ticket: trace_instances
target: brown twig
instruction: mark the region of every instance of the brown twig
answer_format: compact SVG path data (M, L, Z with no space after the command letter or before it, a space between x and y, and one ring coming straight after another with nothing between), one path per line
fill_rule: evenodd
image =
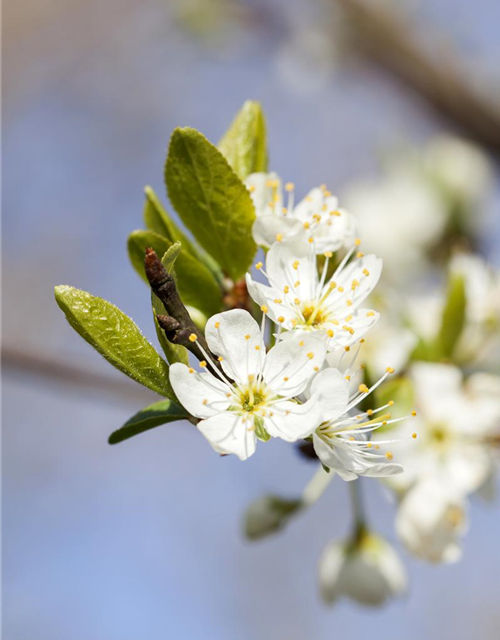
M205 352L211 355L209 348L204 336L195 325L181 299L177 290L174 279L163 266L155 251L151 248L146 248L145 263L145 272L152 289L164 306L168 315L157 315L158 323L165 333L167 338L172 344L183 345L199 359L205 358L198 345L202 347ZM214 364L218 365L218 358L212 357ZM193 334L197 338L193 341Z
M464 133L496 155L500 155L500 106L478 94L467 78L466 72L455 58L442 56L437 64L431 55L417 41L402 19L389 9L382 6L378 3L368 3L362 0L335 0L343 9L354 38L356 49L422 96L436 111L445 116L461 128Z

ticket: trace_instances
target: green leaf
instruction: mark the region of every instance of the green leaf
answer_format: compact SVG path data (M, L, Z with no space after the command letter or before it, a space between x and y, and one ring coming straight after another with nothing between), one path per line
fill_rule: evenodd
M175 400L175 395L169 383L169 366L142 334L136 324L125 314L115 306L103 299L69 286L62 285L54 288L56 301L74 330L101 354L110 363L129 377L157 393Z
M257 249L252 237L252 226L255 219L254 207L248 190L232 169L220 151L201 134L192 128L183 128L174 130L170 143L165 169L165 178L170 199L185 225L189 228L199 243L220 265L234 281L242 277L249 267Z
M465 323L466 307L466 294L464 277L460 274L454 274L450 276L448 287L447 298L443 312L440 330L437 339L438 350L443 358L451 358L455 347L460 337Z
M256 540L276 532L283 528L287 523L291 516L298 512L303 505L301 499L284 499L278 496L270 495L261 498L253 502L249 507L245 515L244 526L245 534L249 539Z
M219 148L239 177L243 180L250 174L256 172L266 172L268 168L267 136L265 119L260 103L252 101L246 101L218 145Z
M165 209L152 187L146 186L145 189L146 200L143 215L145 224L148 229L164 237L172 243L180 242L185 250L202 262L212 273L218 282L222 281L223 275L216 261L193 242L175 223Z
M220 287L206 266L182 248L177 256L175 272L178 290L184 304L199 309L204 315L209 316L219 312L222 306L222 295ZM173 245L169 240L151 231L138 230L131 233L128 240L129 257L135 269L142 278L147 282L144 270L144 257L146 247L152 247L159 256L164 256Z
M189 364L189 359L187 349L181 345L175 345L168 341L164 332L157 321L156 314L165 315L166 312L161 302L153 292L152 295L152 305L155 328L158 340L165 354L169 363L172 364L176 362L180 362L187 365Z
M116 444L146 431L167 423L185 419L190 415L181 407L168 400L164 400L153 404L143 409L130 418L122 427L111 434L108 439L109 444Z

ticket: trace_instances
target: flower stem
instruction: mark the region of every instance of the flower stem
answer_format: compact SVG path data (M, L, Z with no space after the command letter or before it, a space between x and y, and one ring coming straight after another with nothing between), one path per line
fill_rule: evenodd
M306 486L303 492L301 500L303 506L310 506L316 502L321 496L334 478L335 474L331 472L329 473L325 472L321 465L318 469L313 477Z
M353 538L357 539L366 528L366 516L362 497L360 481L359 480L354 480L349 483L351 502L354 518L353 529Z

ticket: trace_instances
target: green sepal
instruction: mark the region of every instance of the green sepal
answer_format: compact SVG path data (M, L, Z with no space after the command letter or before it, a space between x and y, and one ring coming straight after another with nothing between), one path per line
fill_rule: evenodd
M127 376L159 394L175 400L175 395L170 385L168 365L143 335L133 320L108 301L72 287L64 285L55 287L55 299L73 329L109 362Z
M278 496L273 495L269 495L254 501L247 510L244 521L244 531L247 538L251 540L256 540L276 532L283 528L291 517L299 511L303 505L301 499L284 499Z
M437 349L442 358L448 359L452 357L456 345L461 335L465 323L466 313L466 294L465 281L462 274L452 274L449 279L446 302L444 307L441 322L441 326L437 338Z
M261 105L257 102L247 100L234 119L229 128L219 142L218 147L234 170L243 181L249 174L257 172L268 172L268 157L266 124Z
M255 415L254 420L255 434L258 439L264 442L270 441L271 437L267 431L264 426L264 421L262 417L256 416Z
M164 400L153 404L141 410L133 416L120 428L112 433L107 440L109 444L117 444L125 440L152 429L167 423L185 419L191 417L183 408L168 400Z
M165 167L165 179L170 199L181 219L199 243L218 263L221 267L233 280L237 280L243 276L250 266L257 249L252 237L252 228L255 217L254 207L248 190L219 150L200 133L193 128L179 128L174 130L171 139Z

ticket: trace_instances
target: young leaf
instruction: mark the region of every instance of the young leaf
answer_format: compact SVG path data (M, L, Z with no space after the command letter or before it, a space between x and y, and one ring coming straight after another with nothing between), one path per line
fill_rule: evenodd
M220 311L222 304L222 295L220 287L207 267L182 248L177 258L175 271L178 290L184 304L197 308L206 316L210 316ZM137 273L147 282L144 270L144 257L146 247L152 247L159 256L164 256L173 245L165 238L151 231L138 230L131 233L128 240L129 257Z
M116 444L146 431L170 422L186 419L189 415L183 408L168 400L164 400L153 404L143 409L130 418L122 427L111 434L108 439L108 444Z
M155 392L175 400L175 395L169 383L169 367L143 335L135 323L117 307L103 299L69 286L62 285L55 287L55 297L58 305L64 313L71 326L110 363L126 375Z
M267 139L265 118L260 103L252 101L246 101L218 145L220 150L238 175L243 180L250 174L256 172L266 172L268 167Z
M223 275L217 262L192 242L188 237L172 220L154 191L151 187L146 186L145 191L146 199L143 216L147 229L154 232L170 241L170 243L180 242L185 250L203 263L212 273L218 282L222 281Z
M466 299L465 282L463 276L458 273L450 277L448 287L447 298L443 312L440 330L437 339L437 346L443 358L451 358L455 347L459 339L463 329L465 321L466 307Z
M192 128L183 128L174 130L170 143L165 169L165 178L170 199L184 223L191 231L199 243L221 266L234 281L242 277L249 267L256 252L256 246L252 237L252 227L255 217L255 211L248 191L219 150L201 134Z

